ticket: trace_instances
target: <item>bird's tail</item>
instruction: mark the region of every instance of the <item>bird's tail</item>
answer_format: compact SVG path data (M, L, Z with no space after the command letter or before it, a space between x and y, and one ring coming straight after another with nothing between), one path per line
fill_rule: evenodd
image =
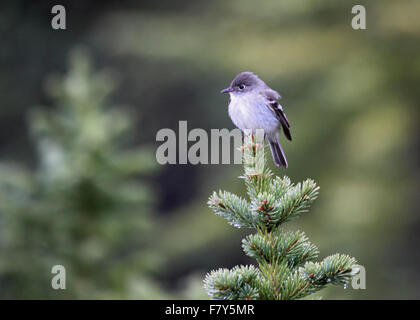
M273 158L275 164L280 167L283 166L286 168L288 167L288 163L286 157L279 141L277 137L276 137L274 141L269 139L268 140L272 154Z

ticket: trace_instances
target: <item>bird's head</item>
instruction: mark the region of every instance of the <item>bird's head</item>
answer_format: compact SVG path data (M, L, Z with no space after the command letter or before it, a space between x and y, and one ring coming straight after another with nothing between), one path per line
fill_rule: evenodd
M251 72L242 72L235 77L228 88L221 90L221 93L227 93L235 95L241 95L252 91L261 87L266 84L257 76Z

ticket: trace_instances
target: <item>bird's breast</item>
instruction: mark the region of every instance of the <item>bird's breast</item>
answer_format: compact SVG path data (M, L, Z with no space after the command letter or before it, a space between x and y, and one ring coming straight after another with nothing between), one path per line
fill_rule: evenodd
M241 130L249 129L253 131L257 129L264 129L265 133L268 134L279 131L279 121L267 105L265 100L263 97L259 98L259 97L254 98L245 96L239 97L232 95L229 107L229 114L234 124Z

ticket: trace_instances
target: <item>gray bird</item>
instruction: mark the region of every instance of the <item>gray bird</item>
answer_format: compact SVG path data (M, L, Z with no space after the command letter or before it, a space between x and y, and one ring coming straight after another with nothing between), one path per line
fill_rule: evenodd
M290 132L290 125L281 105L277 102L281 98L278 92L269 87L256 75L251 72L242 72L236 76L228 88L221 91L221 93L229 93L230 97L229 106L229 115L235 125L243 131L247 129L254 131L257 129L263 129L266 138L269 143L274 162L278 166L288 167L288 163L285 155L279 140L279 133L283 130L284 134L288 140L292 140Z

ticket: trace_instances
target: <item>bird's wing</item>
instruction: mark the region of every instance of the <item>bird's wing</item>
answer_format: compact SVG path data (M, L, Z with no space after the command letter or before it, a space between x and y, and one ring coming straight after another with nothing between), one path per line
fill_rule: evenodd
M292 140L290 132L290 124L282 107L279 103L278 100L281 96L275 91L270 89L263 92L264 96L266 97L268 101L268 105L273 112L274 112L276 116L279 120L282 126L284 133L287 138L287 139Z

